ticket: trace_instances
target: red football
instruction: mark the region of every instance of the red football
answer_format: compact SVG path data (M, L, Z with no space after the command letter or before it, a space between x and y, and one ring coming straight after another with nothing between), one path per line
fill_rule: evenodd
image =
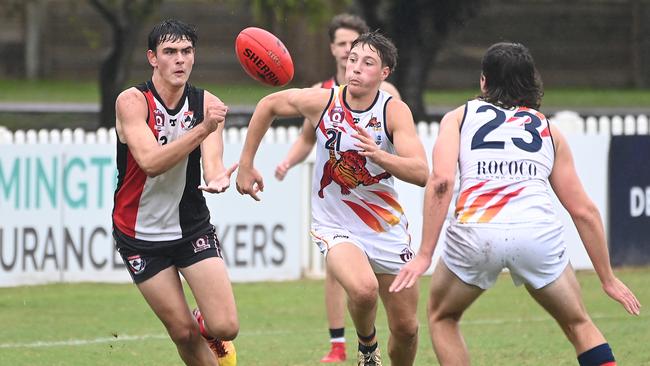
M293 63L290 55L288 51L281 41L273 34L263 29L254 27L248 27L241 31L237 37L235 43L235 49L238 60L245 72L253 78L265 84L272 86L284 86L292 80L294 73Z

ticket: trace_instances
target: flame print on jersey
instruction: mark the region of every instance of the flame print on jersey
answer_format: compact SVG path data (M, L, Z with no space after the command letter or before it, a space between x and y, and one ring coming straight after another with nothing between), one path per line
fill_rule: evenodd
M373 191L375 190L371 191L371 192L378 196L385 202L401 214L405 213L404 212L403 208L401 206L394 197L387 192L383 191Z
M464 207L467 200L470 194L484 186L489 180L485 180L471 187L460 193L457 203L455 212L457 216Z
M502 198L491 206L485 210L484 214L479 218L478 222L482 223L489 222L512 198L517 196L525 187L522 187L514 191L506 194Z
M380 180L389 178L391 176L388 172L383 172L373 177L366 167L366 158L359 154L357 150L351 150L339 152L340 157L338 160L333 149L329 151L330 156L323 169L323 174L320 181L320 189L318 193L319 198L324 198L324 190L330 183L335 182L340 186L341 194L348 195L352 189L360 185L368 186L378 183Z
M498 187L480 195L473 201L467 209L463 211L465 204L470 193L469 190L474 191L484 185L488 181L484 181L464 191L459 199L456 209L456 214L461 216L458 220L462 223L468 222L470 217L474 215L479 210L485 207L495 196L508 187L506 184L506 186ZM479 219L478 222L482 223L489 222L494 216L498 214L505 205L513 198L520 194L524 187L523 187L506 194L493 204L484 209L484 212Z
M369 227L373 230L378 233L386 231L381 224L374 215L360 205L354 202L346 200L342 200L345 204L349 206L358 217Z
M382 207L364 200L361 201L365 204L381 218L390 225L393 226L399 223L400 219L394 215L388 210Z

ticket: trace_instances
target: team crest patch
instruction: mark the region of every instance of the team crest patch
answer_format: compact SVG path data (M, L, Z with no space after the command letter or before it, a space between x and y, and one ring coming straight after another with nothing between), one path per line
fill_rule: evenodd
M196 123L196 119L194 115L193 111L187 111L183 112L183 117L181 121L181 127L186 130L188 130L194 127Z
M381 129L381 122L377 120L377 118L373 116L372 116L366 125L365 128L371 127L376 131L380 131Z
M134 255L136 256L131 256L127 258L130 268L134 275L137 275L143 272L146 266L146 261L138 255Z
M408 262L413 258L414 254L410 248L406 248L404 249L403 249L400 255L400 258L404 263Z
M200 237L193 241L192 240L192 245L194 249L194 253L198 253L208 249L210 249L210 245L207 234L205 235Z

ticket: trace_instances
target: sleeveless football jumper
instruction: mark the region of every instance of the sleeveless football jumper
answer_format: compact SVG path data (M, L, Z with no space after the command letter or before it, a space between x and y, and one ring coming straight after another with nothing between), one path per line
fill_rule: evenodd
M117 140L117 156L118 180L114 198L113 220L114 234L122 240L135 246L148 247L173 245L180 240L192 240L212 230L209 211L202 193L197 188L201 181L200 146L169 170L155 177L148 177L138 165L127 146ZM160 145L168 144L180 138L203 120L203 90L187 84L178 106L172 110L167 108L156 91L152 82L147 82L136 86L146 97L148 112L146 123Z
M380 149L395 155L395 150L385 122L387 102L392 98L389 93L379 90L371 106L364 111L352 110L345 101L346 86L339 86L331 89L330 99L316 128L316 156L312 192L312 236L323 252L339 241L361 242L371 261L376 253L377 258L392 263L378 270L382 272L395 272L399 270L392 262L402 264L411 259L410 236L407 230L408 223L394 187L394 178L380 166L358 153L360 148L354 145L359 141L351 136L357 133L356 128L361 128L367 131Z
M486 289L493 285L503 268L508 268L515 285L526 283L537 289L550 283L559 277L568 263L562 225L556 215L548 182L554 163L555 151L548 120L538 111L524 107L505 109L480 100L472 100L466 104L464 117L460 129L460 148L459 152L460 188L456 203L455 216L446 231L446 245L441 257L449 269L465 282Z

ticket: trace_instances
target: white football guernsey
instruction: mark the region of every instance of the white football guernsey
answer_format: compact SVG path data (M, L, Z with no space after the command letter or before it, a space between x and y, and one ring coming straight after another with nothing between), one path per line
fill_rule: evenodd
M460 130L459 166L460 170L460 189L456 204L455 216L458 223L508 223L549 222L557 220L549 189L548 179L554 163L554 147L548 121L543 114L533 109L523 107L505 109L480 100L473 100L466 103L465 114Z
M386 244L396 243L409 245L410 239L407 229L408 224L394 187L394 178L381 167L358 153L360 148L354 145L359 141L351 136L356 134L355 126L365 129L372 137L379 148L390 153L395 154L392 138L387 131L385 122L387 102L391 99L390 94L380 90L371 106L364 111L352 110L345 101L346 86L335 86L326 107L316 128L316 158L312 191L312 231L321 232L342 229L356 236L372 241L376 239Z

